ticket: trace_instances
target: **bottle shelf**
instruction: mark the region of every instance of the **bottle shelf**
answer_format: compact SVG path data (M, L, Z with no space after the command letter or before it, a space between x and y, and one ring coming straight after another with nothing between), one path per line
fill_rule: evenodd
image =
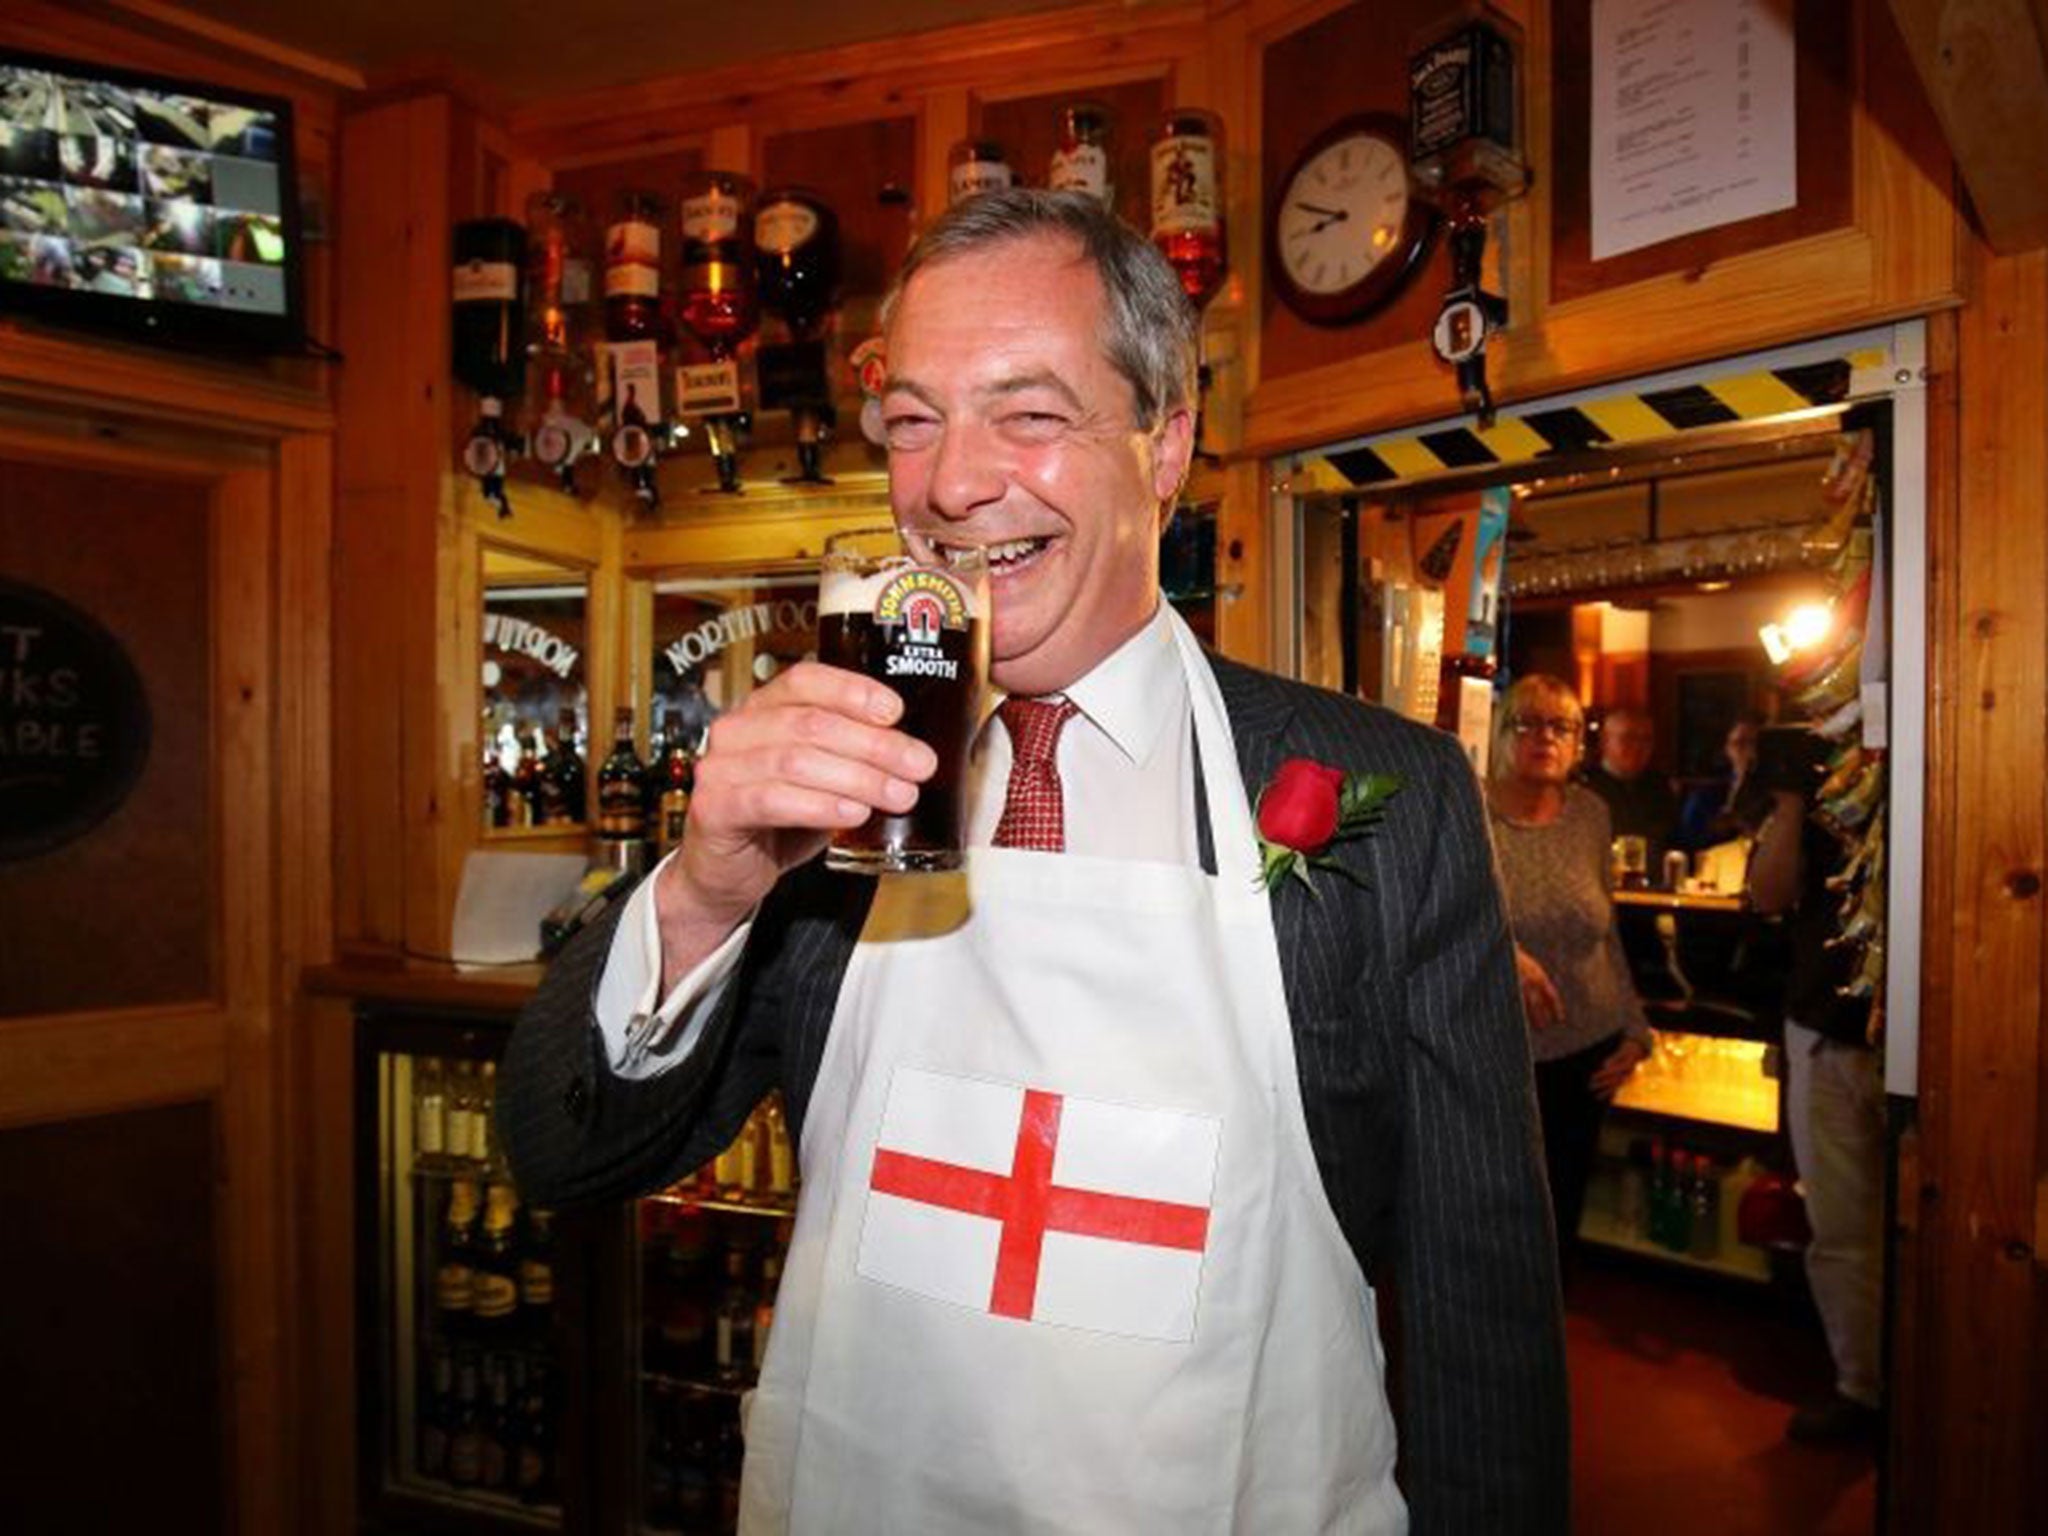
M647 1202L683 1208L767 1218L794 1219L796 1209L793 1195L787 1201L769 1202L752 1202L666 1191L642 1197Z
M1710 1257L1701 1257L1648 1240L1605 1212L1589 1206L1582 1216L1579 1233L1582 1240L1684 1267L1725 1275L1759 1283L1768 1283L1772 1277L1767 1254L1749 1244L1739 1244Z
M643 1368L638 1375L643 1385L662 1385L696 1396L736 1400L755 1384L751 1381L731 1383L704 1380L660 1370Z

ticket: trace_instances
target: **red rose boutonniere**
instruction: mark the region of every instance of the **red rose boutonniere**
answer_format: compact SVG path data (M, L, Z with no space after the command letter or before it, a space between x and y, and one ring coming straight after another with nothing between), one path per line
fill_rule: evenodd
M1335 844L1365 836L1381 819L1386 801L1403 786L1398 774L1350 773L1302 757L1284 761L1259 796L1255 816L1262 857L1261 883L1270 892L1292 873L1314 892L1308 873L1310 867L1330 869L1362 885L1360 878L1330 854Z

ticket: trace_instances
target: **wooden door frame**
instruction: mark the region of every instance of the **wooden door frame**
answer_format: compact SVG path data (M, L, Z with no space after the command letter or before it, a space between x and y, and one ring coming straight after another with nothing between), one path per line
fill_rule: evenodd
M331 503L331 436L324 431L250 431L246 420L171 426L72 409L56 411L0 388L0 457L77 471L161 477L199 486L206 498L213 808L218 868L219 961L210 995L168 1005L41 1014L0 1020L0 1129L186 1101L209 1102L218 1118L221 1180L217 1236L225 1496L237 1531L289 1530L296 1415L290 1409L298 1336L289 1299L299 1293L292 1212L294 1144L288 1128L302 1122L290 1006L300 969L327 957L331 928L328 765L328 509Z

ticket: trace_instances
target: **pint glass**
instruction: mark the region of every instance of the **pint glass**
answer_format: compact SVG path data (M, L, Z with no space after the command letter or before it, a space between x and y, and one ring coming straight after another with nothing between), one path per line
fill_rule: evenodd
M967 766L989 662L989 593L985 553L978 547L925 558L892 527L836 534L825 545L819 604L819 660L864 674L891 687L905 702L899 728L932 746L939 764L910 811L899 816L876 811L862 826L836 835L826 857L834 869L880 874L945 870L960 866L965 825Z

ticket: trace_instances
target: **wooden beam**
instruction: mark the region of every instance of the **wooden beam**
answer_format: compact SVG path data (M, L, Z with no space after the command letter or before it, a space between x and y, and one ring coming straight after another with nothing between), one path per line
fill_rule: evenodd
M2040 599L2048 577L2048 536L2040 517L2048 460L2048 252L2000 259L1972 241L1969 276L1975 298L1958 316L1955 380L1936 380L1930 449L1932 527L1928 900L1918 1138L1902 1171L1903 1275L1894 1349L1898 1387L1893 1530L2020 1530L2037 1470L2043 1388L2036 1187L2043 1168L2044 856L2048 819L2038 766L2048 748L2048 614Z
M1891 0L1891 7L1972 198L1986 239L1996 253L2009 255L2048 246L2048 48L2044 48L2045 7L2040 0Z

